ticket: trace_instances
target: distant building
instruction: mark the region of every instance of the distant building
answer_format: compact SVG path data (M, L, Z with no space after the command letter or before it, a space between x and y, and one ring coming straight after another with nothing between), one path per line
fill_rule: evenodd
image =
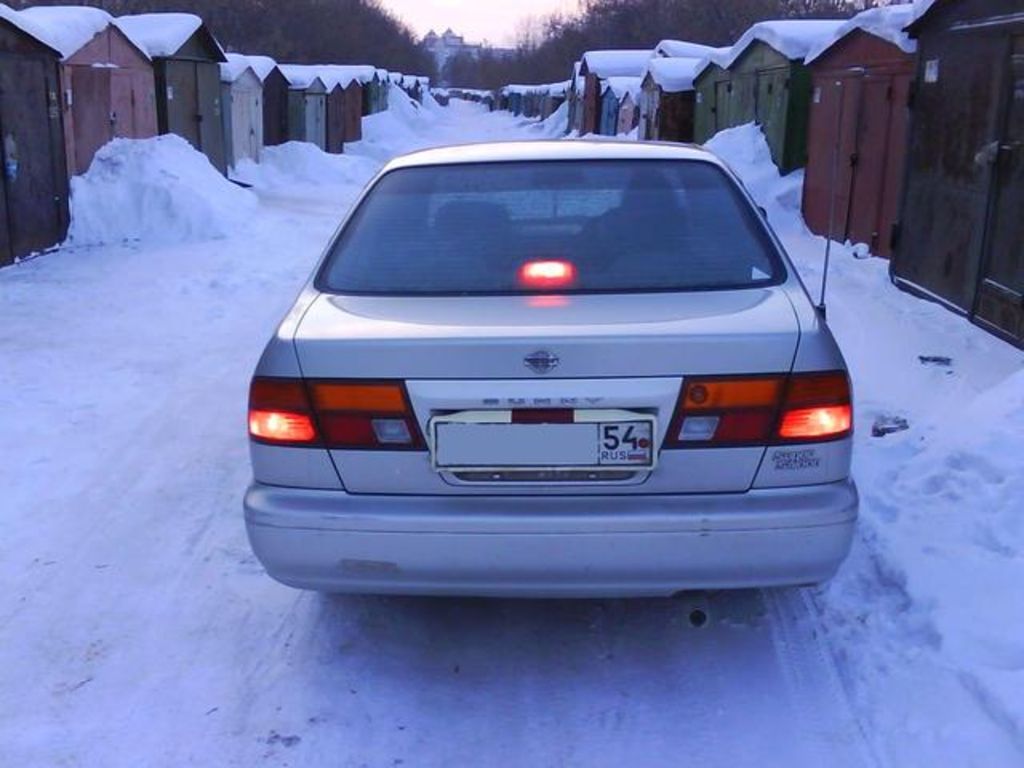
M456 34L449 28L439 36L433 29L426 35L421 44L434 58L438 72L443 72L449 60L460 54L467 54L475 58L480 56L483 45L466 43L464 37Z

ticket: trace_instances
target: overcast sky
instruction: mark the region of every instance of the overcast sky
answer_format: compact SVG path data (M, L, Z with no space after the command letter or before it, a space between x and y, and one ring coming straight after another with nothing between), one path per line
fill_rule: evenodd
M382 0L382 4L402 18L421 36L433 29L440 33L450 26L455 32L464 35L468 42L480 42L486 40L494 45L513 45L518 26L521 20L530 16L542 16L555 11L567 11L576 10L577 0Z

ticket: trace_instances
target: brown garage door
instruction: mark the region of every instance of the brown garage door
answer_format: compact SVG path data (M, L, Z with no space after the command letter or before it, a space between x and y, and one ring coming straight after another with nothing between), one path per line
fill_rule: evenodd
M67 225L67 185L59 103L59 91L56 66L45 60L26 57L5 58L0 71L0 151L2 155L5 208L7 235L1 239L8 241L6 261L52 247L65 237Z
M975 311L978 320L997 329L1018 344L1024 342L1024 225L1021 218L1024 213L1024 36L1016 36L1012 43L1009 71L1004 90L1004 124L998 144L992 148L996 163L991 224L986 239L987 251Z

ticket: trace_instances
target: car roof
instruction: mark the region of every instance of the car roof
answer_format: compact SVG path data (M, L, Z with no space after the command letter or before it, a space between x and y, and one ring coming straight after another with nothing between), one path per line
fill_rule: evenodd
M700 160L724 167L724 163L714 154L695 145L683 145L675 143L637 142L610 140L538 140L526 141L493 142L457 145L418 151L394 159L385 166L385 171L401 168L467 164L536 161L596 160Z

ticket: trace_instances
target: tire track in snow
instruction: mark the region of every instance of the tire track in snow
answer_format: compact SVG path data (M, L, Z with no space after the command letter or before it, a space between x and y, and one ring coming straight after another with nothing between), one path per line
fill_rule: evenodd
M779 665L785 677L793 700L797 703L810 730L818 734L825 744L833 744L841 754L849 756L853 765L879 767L884 765L868 735L865 725L858 719L845 691L838 669L820 629L820 614L804 589L764 590L764 598L771 614L771 628ZM821 754L822 762L834 762L837 750Z

